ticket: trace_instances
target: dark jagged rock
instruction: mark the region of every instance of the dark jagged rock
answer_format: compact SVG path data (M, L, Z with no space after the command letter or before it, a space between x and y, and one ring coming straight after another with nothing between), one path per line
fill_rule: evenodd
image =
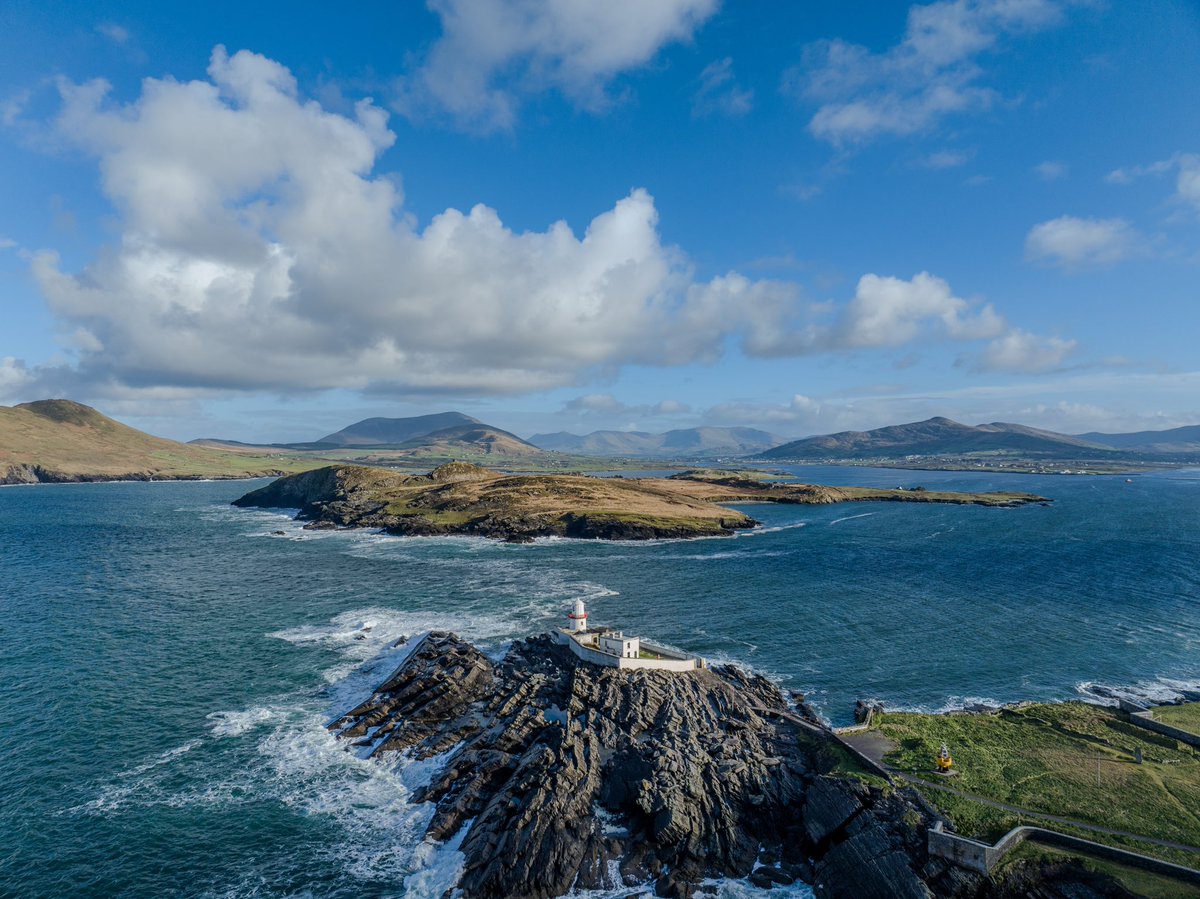
M452 634L435 631L414 642L405 660L369 699L330 725L335 732L373 755L403 750L418 760L454 750L416 799L436 804L427 835L446 841L469 826L460 846L466 861L459 885L465 899L560 896L572 890L649 884L660 897L691 897L705 877L745 877L761 887L804 880L825 897L979 897L999 895L991 882L927 855L925 833L933 818L908 789L885 789L838 773L847 756L832 734L790 713L782 693L769 681L731 666L680 673L608 669L582 663L546 635L516 642L498 663ZM1118 895L1083 891L1082 897Z

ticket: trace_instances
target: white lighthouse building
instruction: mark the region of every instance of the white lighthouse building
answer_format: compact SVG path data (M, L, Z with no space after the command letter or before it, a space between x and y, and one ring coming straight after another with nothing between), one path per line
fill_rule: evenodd
M584 601L581 599L576 599L574 605L574 611L567 616L571 623L570 629L575 633L581 634L587 631L587 614Z
M573 610L566 616L569 623L567 627L556 629L553 635L556 641L568 647L574 655L585 661L609 667L688 671L705 668L705 660L644 642L637 637L627 637L621 631L606 627L589 628L587 611L583 599L575 599Z

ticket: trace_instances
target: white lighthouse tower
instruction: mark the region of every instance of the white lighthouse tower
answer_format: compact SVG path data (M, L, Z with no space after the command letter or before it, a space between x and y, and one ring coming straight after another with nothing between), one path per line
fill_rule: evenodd
M587 619L588 617L583 599L575 599L574 611L566 616L572 621L571 628L575 633L584 633L587 629Z

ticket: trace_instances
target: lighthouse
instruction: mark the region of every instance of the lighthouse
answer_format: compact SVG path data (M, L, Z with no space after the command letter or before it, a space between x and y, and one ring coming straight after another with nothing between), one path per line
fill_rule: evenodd
M587 613L585 609L585 605L583 599L575 599L574 611L566 616L572 621L571 628L575 633L584 633L587 629Z

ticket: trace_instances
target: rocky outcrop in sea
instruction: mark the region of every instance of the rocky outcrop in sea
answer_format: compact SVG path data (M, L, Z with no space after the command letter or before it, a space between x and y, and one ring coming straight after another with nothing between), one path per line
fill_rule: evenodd
M580 661L545 635L516 642L498 663L451 633L435 632L424 636L370 698L330 725L335 734L377 759L399 752L420 760L445 754L445 762L416 799L436 804L427 836L444 841L466 830L460 847L466 861L459 885L464 899L560 897L571 890L643 885L647 896L693 897L708 877L746 878L762 887L803 880L823 899L888 899L1025 895L1084 899L1125 894L1106 891L1112 883L1068 866L1050 879L1026 867L1018 893L928 855L925 835L934 815L913 791L864 776L851 754L827 731L796 716L774 683L731 666L684 673L600 668Z

